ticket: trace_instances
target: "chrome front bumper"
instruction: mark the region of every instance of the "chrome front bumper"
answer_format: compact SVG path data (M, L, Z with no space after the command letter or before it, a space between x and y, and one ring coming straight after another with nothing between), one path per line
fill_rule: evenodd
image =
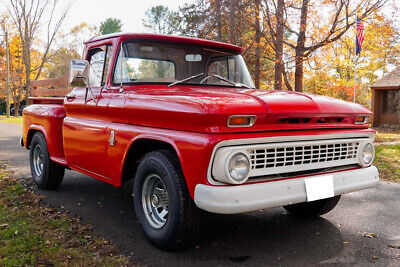
M307 201L307 197L304 180L311 177L303 177L277 181L271 181L260 183L231 186L218 186L198 184L195 189L194 200L197 206L202 209L213 213L230 214L245 212L299 203ZM338 172L329 174L333 176L334 194L339 195L371 187L377 185L379 181L379 174L376 167L372 166L370 167ZM326 174L311 176L314 177L325 176Z

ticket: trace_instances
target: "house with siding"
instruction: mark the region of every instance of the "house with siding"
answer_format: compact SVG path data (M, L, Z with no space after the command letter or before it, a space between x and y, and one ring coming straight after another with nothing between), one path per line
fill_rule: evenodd
M380 80L371 86L372 93L371 102L372 100L371 106L374 113L373 120L372 122L374 126L385 125L400 125L400 66L393 71L385 76Z

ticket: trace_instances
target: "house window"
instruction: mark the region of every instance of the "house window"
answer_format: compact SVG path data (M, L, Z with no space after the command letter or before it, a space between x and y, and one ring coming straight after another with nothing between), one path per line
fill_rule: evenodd
M382 90L382 95L381 112L384 114L394 114L398 112L400 112L400 90L384 90L383 92Z

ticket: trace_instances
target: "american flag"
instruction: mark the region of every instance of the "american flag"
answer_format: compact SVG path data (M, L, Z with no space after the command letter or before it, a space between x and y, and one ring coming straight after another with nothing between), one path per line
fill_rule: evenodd
M362 50L362 47L365 35L365 29L362 21L357 16L356 31L356 55L360 55Z

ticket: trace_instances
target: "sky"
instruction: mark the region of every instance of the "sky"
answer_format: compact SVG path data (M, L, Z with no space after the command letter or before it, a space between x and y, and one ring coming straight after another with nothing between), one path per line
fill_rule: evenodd
M175 10L180 6L186 3L193 3L193 0L73 0L71 9L67 18L64 23L65 31L84 21L90 24L98 25L107 18L117 18L121 20L123 25L123 31L132 32L141 32L145 31L141 20L144 18L146 10L150 9L152 6L159 5L168 6L170 9Z
M142 20L145 16L145 12L152 7L158 5L163 5L172 10L178 10L178 7L183 5L186 3L192 3L196 0L67 0L59 0L58 8L60 9L65 7L69 1L71 6L68 15L63 23L62 30L63 33L67 33L75 26L83 22L99 27L101 22L105 21L108 18L115 18L120 19L123 25L122 30L128 32L145 32L146 30L143 25ZM0 15L8 12L7 11L8 0L0 0ZM46 39L46 31L42 26L39 33L39 38L43 40ZM42 18L44 22L47 18Z

